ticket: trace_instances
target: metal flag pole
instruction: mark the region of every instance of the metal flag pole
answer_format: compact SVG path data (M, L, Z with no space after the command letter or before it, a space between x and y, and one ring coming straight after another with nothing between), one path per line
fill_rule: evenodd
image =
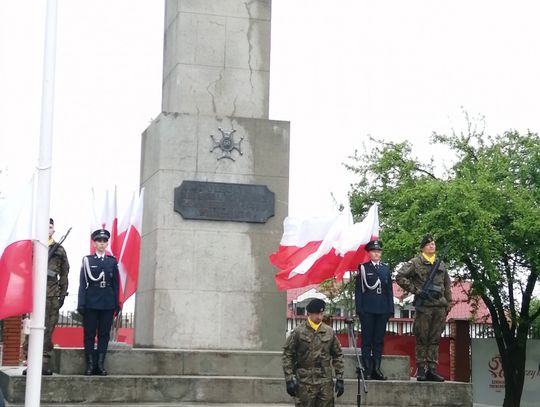
M358 352L357 345L357 339L354 328L354 322L352 318L346 317L345 322L347 326L348 330L348 337L349 345L353 348L357 363L356 371L357 377L357 407L361 406L361 391L362 389L366 395L368 392L367 386L364 374L364 367L362 363Z
M36 239L34 243L33 274L33 309L30 322L30 334L28 352L28 364L25 394L25 407L40 407L42 362L45 312L48 257L48 227L49 223L52 144L55 66L56 54L57 0L48 0L46 14L42 93L41 117L39 151L37 170L37 192L35 202L39 202L35 208Z

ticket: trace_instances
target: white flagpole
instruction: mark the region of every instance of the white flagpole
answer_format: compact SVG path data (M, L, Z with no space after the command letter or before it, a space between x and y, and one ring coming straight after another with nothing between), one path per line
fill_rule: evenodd
M48 233L50 202L50 183L51 179L54 99L55 62L56 58L57 0L47 0L47 6L45 32L45 42L43 66L42 101L41 111L40 146L37 169L37 202L35 214L36 226L36 239L34 243L33 276L33 309L30 322L30 335L28 353L28 364L25 394L25 407L40 407L42 361L43 347L48 258Z

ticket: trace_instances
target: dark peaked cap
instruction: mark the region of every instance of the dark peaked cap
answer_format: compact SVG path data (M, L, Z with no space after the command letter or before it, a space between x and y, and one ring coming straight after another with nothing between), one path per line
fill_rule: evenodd
M309 313L319 313L324 311L325 309L325 302L321 299L312 299L314 300L310 301L306 307L306 311Z
M382 250L383 246L382 241L375 239L376 240L372 240L366 244L365 249L366 251L377 250Z
M110 232L104 229L98 229L93 232L91 236L92 240L94 241L101 238L110 239Z

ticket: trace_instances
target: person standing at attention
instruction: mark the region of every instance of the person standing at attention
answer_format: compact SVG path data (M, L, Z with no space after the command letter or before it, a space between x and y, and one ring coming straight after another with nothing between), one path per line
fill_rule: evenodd
M436 271L432 282L433 292L429 294L422 290L424 283L428 280L436 260L436 244L434 238L429 234L424 236L420 244L421 253L404 264L398 271L395 282L406 291L416 295L414 300L415 312L413 330L416 340L415 356L417 369L417 381L428 381L443 382L444 378L435 370L438 364L438 356L440 337L446 326L446 317L452 305L451 282L445 264L441 261L439 267Z
M362 347L361 351L365 372L365 379L388 380L381 370L381 364L383 345L387 322L394 312L392 281L390 268L385 264L381 263L381 258L383 246L381 240L372 240L366 244L365 248L370 257L370 261L359 265L355 286L355 298L356 312L360 320L361 326Z
M342 349L335 333L331 327L322 322L326 303L320 299L314 299L306 307L308 317L306 321L296 327L287 339L283 349L282 361L286 384L286 392L294 398L296 406L313 407L334 407L334 389L338 398L344 393L344 363ZM334 387L333 382L333 373L335 373L336 382Z
M83 316L84 340L84 345L86 365L85 375L91 375L96 374L104 376L108 374L104 366L105 357L107 352L114 315L120 312L119 295L119 272L116 258L105 253L111 233L103 228L93 232L91 236L95 250L95 255L84 256L81 269L77 311ZM97 359L94 354L94 345L97 334Z

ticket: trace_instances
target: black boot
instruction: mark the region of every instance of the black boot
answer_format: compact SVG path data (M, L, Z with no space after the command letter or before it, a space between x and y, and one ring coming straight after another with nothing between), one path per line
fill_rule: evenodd
M429 367L428 368L426 374L426 379L427 381L440 382L444 382L445 380L443 377L436 372L435 368Z
M49 356L43 356L42 363L42 375L52 375L53 373L51 369L49 364L50 358Z
M52 375L53 373L51 369L50 370L49 359L51 358L44 356L42 362L42 375ZM25 368L22 373L25 377L27 374L27 368Z
M380 356L378 357L373 357L373 371L371 375L372 379L375 380L387 380L387 378L382 372L380 369L381 363L381 358Z
M417 366L417 373L416 375L417 381L425 381L427 380L426 376L425 365L422 363L418 363Z
M85 353L86 368L84 374L85 375L90 376L88 375L93 375L94 371L94 360L93 353L89 352Z
M98 355L97 370L97 374L102 376L106 376L109 374L108 373L104 367L105 355L107 354L103 353L99 353Z
M369 380L371 379L372 375L372 367L373 369L371 357L365 356L367 357L362 356L362 360L364 369L364 379Z

